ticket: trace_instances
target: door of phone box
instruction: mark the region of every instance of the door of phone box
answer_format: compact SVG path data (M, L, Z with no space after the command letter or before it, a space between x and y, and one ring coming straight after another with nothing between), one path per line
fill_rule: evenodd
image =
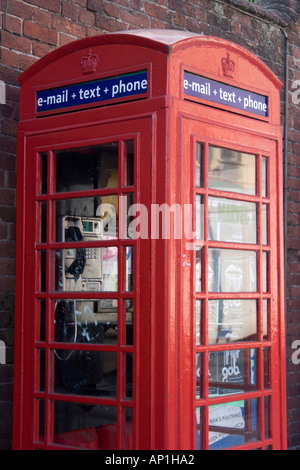
M16 334L14 416L14 449L100 449L111 450L159 449L284 449L286 440L283 262L282 177L279 81L257 57L229 41L177 31L139 30L86 38L67 45L47 55L21 75L21 117L18 139Z

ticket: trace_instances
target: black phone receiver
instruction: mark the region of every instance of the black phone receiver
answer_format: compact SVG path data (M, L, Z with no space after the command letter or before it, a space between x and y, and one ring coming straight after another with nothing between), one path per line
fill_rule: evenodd
M84 249L77 249L76 252L76 256L73 262L69 268L68 271L71 275L73 275L76 280L78 280L80 276L83 272L86 264L86 250ZM66 240L78 241L82 241L83 237L79 228L75 226L70 226L66 231Z

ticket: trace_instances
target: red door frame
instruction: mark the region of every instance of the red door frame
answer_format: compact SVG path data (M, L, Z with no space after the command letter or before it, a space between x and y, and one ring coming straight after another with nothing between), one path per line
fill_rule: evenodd
M35 312L36 299L53 299L59 296L67 297L71 294L54 293L51 288L51 267L50 256L51 250L64 248L62 244L50 239L45 243L39 243L37 237L40 230L37 205L43 201L48 201L48 236L53 232L51 216L50 202L69 196L65 193L59 194L50 189L50 193L38 196L35 191L37 184L32 185L32 175L37 175L37 182L40 175L38 156L45 152L53 152L59 149L75 148L115 141L123 142L134 139L136 148L135 185L134 189L136 202L149 207L151 192L151 161L150 157L152 118L148 115L125 121L121 119L107 124L86 125L83 129L72 128L51 132L24 133L24 139L20 139L21 145L24 141L24 152L26 156L25 169L19 181L18 206L20 216L24 217L23 223L19 224L17 257L20 261L18 265L19 270L16 303L16 321L18 333L24 331L16 352L16 378L23 378L23 382L16 382L14 418L16 424L14 430L14 447L27 449L36 448L56 448L55 444L49 440L52 428L51 419L47 417L51 407L46 408L46 436L44 442L39 442L37 438L38 409L32 401L59 399L50 389L50 357L47 351L54 347L51 324L48 318L46 341L39 340L39 328L40 320L37 313L32 314L30 323L27 316L31 312ZM148 240L138 239L134 241L126 239L119 239L112 245L117 245L120 252L124 246L134 246L134 267L135 273L134 305L137 313L135 319L134 331L135 343L133 347L119 345L117 349L120 362L122 354L129 352L133 353L135 375L134 384L134 401L126 404L135 408L133 443L136 448L149 448L150 433L138 432L139 429L149 428L151 402L146 403L141 398L148 394L150 367L149 357L150 325L150 289L141 289L141 284L151 286L149 275L150 252ZM39 274L36 269L39 264L32 252L42 249L48 250L47 293L38 293ZM46 391L40 391L38 387L40 369L37 348L44 348L46 352ZM122 299L131 298L133 294L127 294L122 290L117 293L100 295L101 298L113 297L119 299L119 305ZM113 404L120 408L127 403L121 397L122 380L118 376L118 400ZM133 192L133 187L124 188L119 181L118 196ZM82 191L72 196L85 197L90 196L95 193ZM93 293L71 295L80 298L93 298ZM118 445L121 450L121 420L117 419L119 424ZM48 167L48 188L52 186L51 176L54 172ZM75 397L76 401L84 403L91 400L84 397ZM123 273L122 257L119 255L119 271ZM94 403L105 404L109 402L99 399L93 399ZM120 168L124 168L122 151L120 151ZM142 184L138 175L142 172L145 176ZM117 191L102 190L103 195ZM72 345L72 349L81 349L81 345ZM95 242L90 242L90 247L94 246ZM141 160L140 155L146 157ZM67 397L72 401L72 396ZM36 212L37 216L31 216Z
M180 310L179 329L185 333L180 339L180 420L182 429L189 429L190 433L182 433L180 437L180 449L196 448L196 408L203 410L201 429L202 450L209 450L209 424L208 407L236 400L259 399L259 412L256 419L259 421L260 435L256 442L239 445L236 449L248 449L261 448L286 449L285 369L283 359L285 355L284 333L285 327L283 286L282 279L278 275L282 265L282 209L281 170L282 160L281 151L277 138L253 132L243 131L239 127L227 129L223 124L193 117L190 113L179 113L180 132L182 136L181 145L181 175L190 174L190 185L184 177L181 184L181 195L182 201L195 204L195 194L203 195L204 203L204 242L193 241L202 249L203 291L192 296L187 292L195 292L196 250L187 251L186 247L190 240L186 239L181 243L180 260L186 260L180 267L182 271L180 283ZM258 203L257 238L257 245L208 241L208 231L207 200L208 194L221 197L238 198ZM211 345L208 341L208 299L225 299L228 298L252 298L258 300L258 341ZM257 291L252 293L214 293L207 290L208 247L253 250L257 251ZM209 397L209 382L208 353L235 350L256 348L258 359L257 391L239 395L227 395L214 398ZM257 155L256 169L257 173L256 180L257 191L256 196L247 197L228 192L209 190L207 181L208 149L209 144ZM203 189L195 188L196 142L204 144L204 178ZM263 246L261 227L261 204L268 204L268 244ZM261 174L260 169L262 156L268 157L267 194L263 199L261 191ZM202 345L196 346L196 330L199 326L196 321L195 298L202 299L201 328ZM196 352L202 355L201 387L202 391L201 399L196 397ZM269 253L267 272L267 292L262 291L262 251ZM268 299L268 338L263 338L263 322L262 303L263 299ZM265 425L264 400L268 396L272 402L272 411L268 411L270 435L265 436ZM268 370L264 369L264 348L269 348L270 356L267 365ZM264 387L264 376L269 373L270 387ZM192 271L187 273L187 265L193 266ZM194 388L193 396L189 392L192 383ZM196 215L194 210L194 231L196 224Z

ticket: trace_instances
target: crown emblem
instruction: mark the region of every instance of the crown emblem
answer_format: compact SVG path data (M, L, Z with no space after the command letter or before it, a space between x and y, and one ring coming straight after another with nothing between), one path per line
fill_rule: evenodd
M82 73L84 74L96 72L96 69L98 62L99 59L97 54L92 54L92 50L90 48L87 56L82 57L81 61L80 61L82 69Z
M224 76L232 78L234 77L235 65L234 61L231 58L230 60L230 55L228 51L227 54L227 58L223 57L221 63L222 63L223 73Z

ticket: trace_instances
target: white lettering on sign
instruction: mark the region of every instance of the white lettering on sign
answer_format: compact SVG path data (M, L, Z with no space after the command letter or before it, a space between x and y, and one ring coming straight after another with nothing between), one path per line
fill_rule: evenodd
M220 82L213 80L185 71L184 74L183 86L185 97L192 97L209 101L217 104L229 106L233 108L252 113L261 116L268 116L268 97Z
M95 103L99 103L111 100L115 100L121 98L134 97L139 98L139 95L144 96L148 89L147 69L141 71L115 77L111 77L95 81L81 83L59 88L39 91L37 93L37 112L42 112L67 108Z

